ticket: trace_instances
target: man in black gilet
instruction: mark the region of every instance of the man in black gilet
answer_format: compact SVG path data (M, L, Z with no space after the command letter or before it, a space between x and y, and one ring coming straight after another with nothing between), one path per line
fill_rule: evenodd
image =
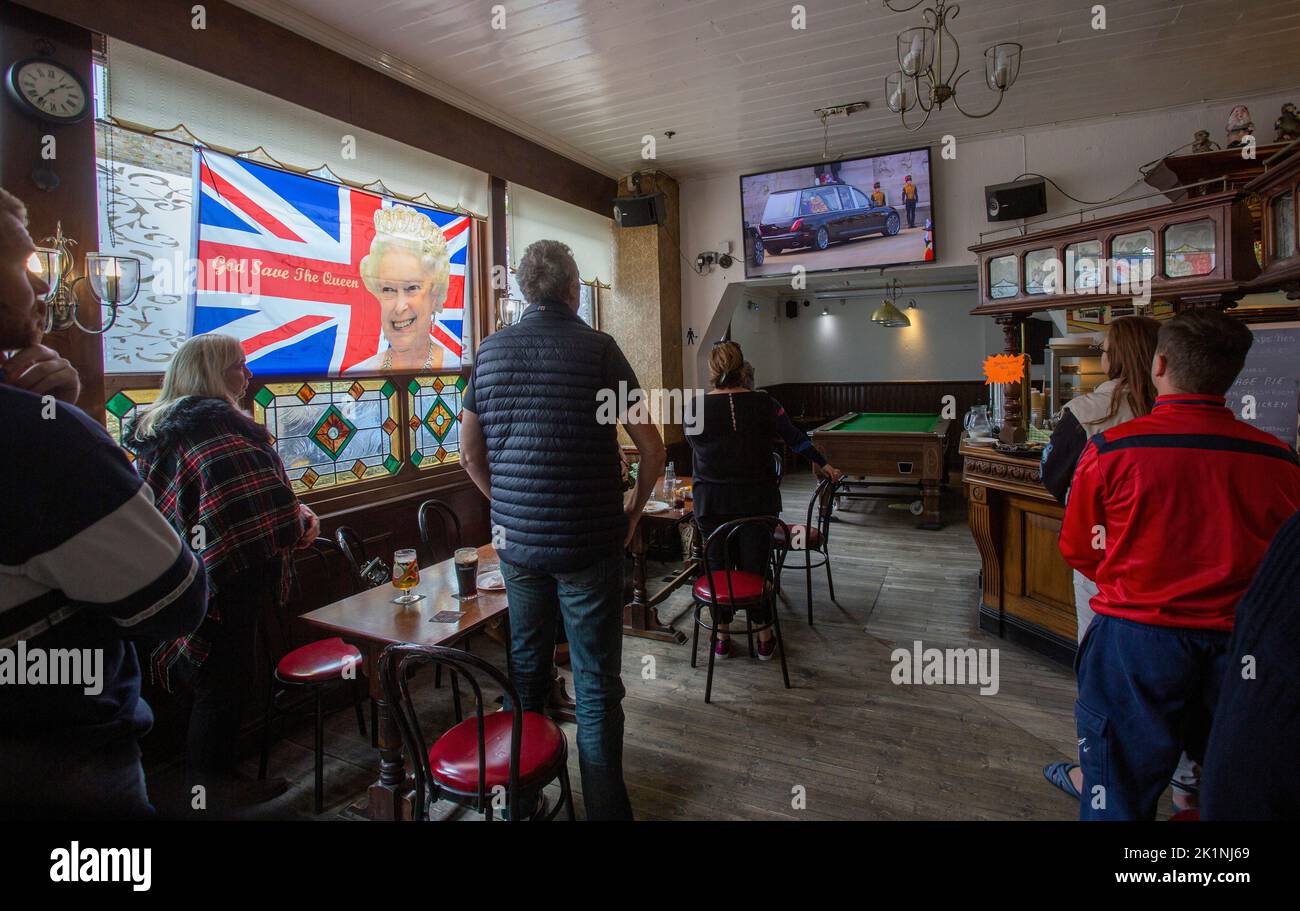
M574 678L582 790L587 819L631 819L632 813L622 774L623 711L621 670L624 554L640 513L665 465L664 445L643 404L628 410L627 392L638 389L637 377L612 337L590 327L578 316L580 277L570 250L561 242L545 240L530 245L522 255L515 278L529 306L516 323L493 334L479 345L472 380L464 398L460 440L462 465L490 502L493 531L510 604L511 676L524 710L543 712L551 689L553 653L559 619L565 626ZM625 505L616 423L622 422L641 454L637 490ZM612 393L621 404L614 421L606 404Z

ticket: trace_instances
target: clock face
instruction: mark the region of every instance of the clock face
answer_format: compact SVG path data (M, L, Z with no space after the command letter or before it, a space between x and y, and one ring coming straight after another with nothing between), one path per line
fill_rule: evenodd
M16 64L10 72L8 81L11 92L27 105L35 115L51 120L72 122L79 119L86 113L88 101L85 89L79 78L59 64L47 59L31 59Z

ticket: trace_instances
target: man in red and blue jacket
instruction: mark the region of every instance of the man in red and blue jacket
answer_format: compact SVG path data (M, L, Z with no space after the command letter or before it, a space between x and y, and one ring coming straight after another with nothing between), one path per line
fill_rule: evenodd
M1183 749L1199 761L1226 666L1235 611L1275 533L1300 506L1300 467L1295 452L1280 440L1234 417L1223 397L1242 368L1253 339L1247 326L1214 310L1185 311L1162 326L1151 372L1159 395L1151 413L1094 436L1081 457L1073 482L1060 537L1063 558L1098 585L1091 605L1096 614L1076 657L1079 693L1076 718L1084 780L1081 819L1151 819Z

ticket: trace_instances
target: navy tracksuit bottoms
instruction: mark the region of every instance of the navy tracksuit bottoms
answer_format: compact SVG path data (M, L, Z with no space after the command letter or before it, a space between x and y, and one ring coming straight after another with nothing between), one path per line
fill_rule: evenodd
M1078 688L1076 722L1084 784L1080 816L1082 820L1154 820L1160 795L1164 792L1184 750L1197 762L1202 760L1215 705L1229 658L1230 633L1164 627L1098 614L1090 625L1075 659Z

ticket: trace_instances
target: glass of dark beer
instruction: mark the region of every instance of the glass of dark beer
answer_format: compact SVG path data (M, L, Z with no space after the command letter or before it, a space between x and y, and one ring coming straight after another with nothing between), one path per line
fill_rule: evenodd
M478 552L476 548L464 547L456 550L454 554L454 562L458 593L458 598L462 600L469 600L477 597Z

